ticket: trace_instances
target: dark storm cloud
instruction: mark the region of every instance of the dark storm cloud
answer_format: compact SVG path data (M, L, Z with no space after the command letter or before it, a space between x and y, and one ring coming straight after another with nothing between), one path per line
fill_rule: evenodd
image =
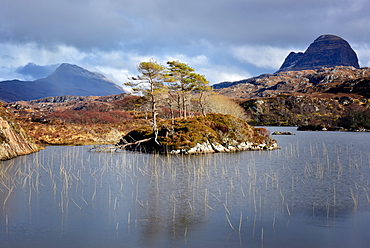
M369 5L367 1L355 0L315 0L307 1L285 0L214 0L210 1L144 0L128 1L116 0L106 1L84 0L36 0L32 1L12 0L4 0L0 11L1 41L24 42L31 41L44 44L61 43L75 46L81 48L87 47L108 48L119 44L134 45L145 47L176 44L191 45L190 41L203 39L215 42L222 42L240 44L244 43L275 44L293 44L297 42L302 45L312 40L323 33L333 33L361 40L369 38L362 30L369 23L370 18L367 13Z
M267 73L276 71L290 51L303 51L321 34L335 34L345 39L356 48L363 66L370 66L370 32L368 27L370 20L368 13L370 6L368 0L208 0L203 1L195 0L109 0L105 1L93 0L1 0L0 12L0 58L11 56L12 60L1 59L0 63L7 65L0 69L0 74L31 62L44 65L68 62L78 64L88 61L88 66L113 73L121 72L122 67L130 73L137 73L130 68L136 68L135 64L144 59L155 58L159 60L172 59L184 59L186 63L192 62L215 81L248 76L263 72Z
M116 10L113 5L105 4L109 1L61 0L52 0L48 1L42 0L27 1L17 0L4 0L0 12L0 23L1 41L18 43L27 42L35 42L42 45L64 44L71 45L81 48L88 47L108 47L124 39L126 34L132 29L133 25L124 15Z

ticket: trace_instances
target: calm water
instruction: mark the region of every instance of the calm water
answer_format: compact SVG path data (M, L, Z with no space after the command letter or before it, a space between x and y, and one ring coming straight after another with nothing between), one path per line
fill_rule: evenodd
M282 149L273 151L195 156L161 156L128 152L110 153L89 153L89 147L49 147L41 152L0 163L0 229L1 247L302 247L370 247L370 133L314 132L298 132L293 128L271 128L271 131L292 131L297 134L293 136L274 136Z

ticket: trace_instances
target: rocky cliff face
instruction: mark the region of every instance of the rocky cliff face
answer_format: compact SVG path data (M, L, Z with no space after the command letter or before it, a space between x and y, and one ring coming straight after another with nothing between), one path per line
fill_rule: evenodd
M356 54L347 41L337 36L333 35L322 35L315 40L308 48L304 53L300 52L298 53L292 52L288 55L283 64L277 72L286 71L290 71L309 70L320 69L324 67L347 66L352 66L359 69L358 59Z
M20 126L17 125L9 116L6 112L4 108L0 106L0 160L6 160L18 156L27 154L38 151L41 148L33 142Z

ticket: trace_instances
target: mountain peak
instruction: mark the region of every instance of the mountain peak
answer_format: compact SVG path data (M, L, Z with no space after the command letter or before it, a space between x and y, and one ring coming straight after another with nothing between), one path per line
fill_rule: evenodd
M79 66L72 64L66 63L62 63L53 73L48 76L49 77L53 77L57 75L64 75L64 76L68 75L72 76L85 77L93 79L101 80L112 81L108 79L103 75L99 73L89 71Z
M95 72L91 72L79 66L66 63L62 63L55 71L45 78L43 78L28 82L16 81L5 81L1 82L0 100L8 102L23 100L32 100L46 97L70 95L79 96L92 96L90 95L98 96L113 95L125 93L122 87L119 86L101 74Z
M55 72L62 71L73 71L78 72L85 71L90 73L91 72L81 67L74 64L64 63L63 63L59 65L55 71Z
M316 42L328 40L334 41L335 40L341 41L345 41L345 40L338 36L330 34L325 34L320 36L313 42Z
M304 53L300 52L300 53L291 52L286 58L283 64L277 72L285 71L289 71L310 70L320 69L324 67L347 66L352 66L359 69L358 59L356 54L347 41L338 36L330 34L326 34L320 36L316 39L310 45Z
M74 64L64 63L63 63L54 71L73 71L78 70L76 71L86 70Z

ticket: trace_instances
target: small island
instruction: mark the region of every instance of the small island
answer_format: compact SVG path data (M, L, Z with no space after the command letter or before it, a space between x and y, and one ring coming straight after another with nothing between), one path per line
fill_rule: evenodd
M262 128L255 128L249 125L244 121L230 115L216 114L206 114L208 115L184 119L177 119L172 123L170 119L159 123L158 134L156 139L154 133L150 126L145 126L134 130L125 135L116 146L117 149L123 149L143 152L169 154L196 154L243 151L250 150L270 150L278 148L276 141L271 139L266 129Z
M290 132L283 132L279 131L275 131L271 134L274 135L296 135L294 133Z

